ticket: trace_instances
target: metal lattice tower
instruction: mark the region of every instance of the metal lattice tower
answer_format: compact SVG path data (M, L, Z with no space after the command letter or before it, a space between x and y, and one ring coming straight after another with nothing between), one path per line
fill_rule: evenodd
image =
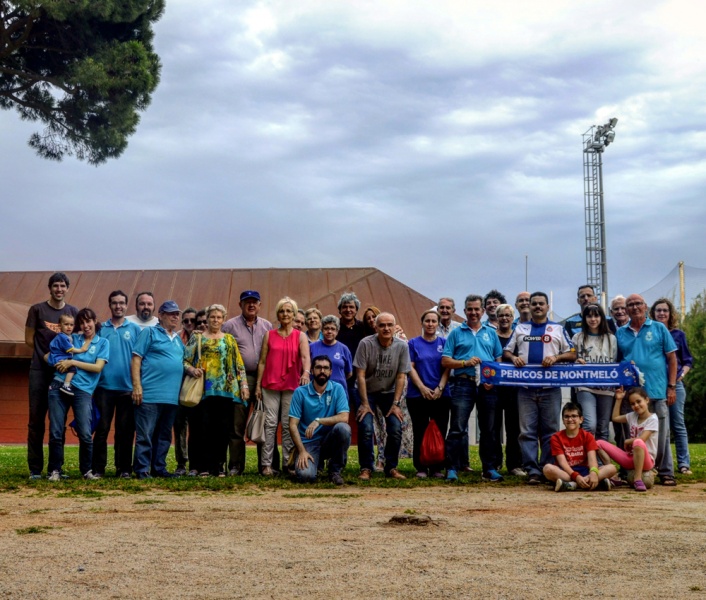
M607 261L605 217L602 169L602 156L605 149L614 139L615 135L614 128L617 122L617 118L613 118L607 124L600 126L593 126L583 134L585 222L586 250L586 280L589 285L593 286L596 294L605 310L608 296Z

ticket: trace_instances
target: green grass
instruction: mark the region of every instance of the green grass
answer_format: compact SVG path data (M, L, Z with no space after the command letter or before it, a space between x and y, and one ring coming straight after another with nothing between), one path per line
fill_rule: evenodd
M124 480L112 477L110 469L107 477L99 481L84 481L80 475L78 468L78 446L67 446L65 454L65 472L71 477L67 480L53 484L45 479L29 481L26 460L26 446L0 446L0 493L12 493L21 490L35 489L39 494L57 490L61 496L97 500L112 492L138 494L153 490L160 490L177 494L185 492L199 491L205 493L215 492L257 495L275 489L292 491L291 497L303 497L302 490L331 490L336 488L324 478L317 484L298 484L284 477L264 478L256 474L256 451L254 447L247 447L246 474L239 477L213 478L197 478L183 477L178 479ZM450 487L445 481L429 478L422 480L416 479L411 459L401 459L399 469L409 478L403 481L388 480L381 474L374 474L372 481L365 484L359 484L357 478L359 470L356 448L350 448L348 465L343 474L346 483L354 486L384 488ZM678 481L706 483L706 444L690 444L692 476L675 475ZM481 485L480 464L476 447L471 447L470 460L474 473L462 477L459 485L472 484ZM495 487L509 488L523 484L520 478L507 477L502 484L491 484ZM175 463L172 449L168 458L168 468L173 471ZM112 447L109 451L108 465L112 464Z
M50 526L31 526L26 528L16 529L16 534L21 535L34 534L43 533L54 528Z

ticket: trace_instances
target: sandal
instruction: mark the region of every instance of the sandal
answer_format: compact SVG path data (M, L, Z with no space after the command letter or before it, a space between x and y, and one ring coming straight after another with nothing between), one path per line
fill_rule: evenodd
M669 487L673 487L677 485L677 483L675 479L671 476L667 475L660 477L660 481L661 485Z
M679 468L679 473L683 475L693 475L693 473L690 468L686 466L683 466Z

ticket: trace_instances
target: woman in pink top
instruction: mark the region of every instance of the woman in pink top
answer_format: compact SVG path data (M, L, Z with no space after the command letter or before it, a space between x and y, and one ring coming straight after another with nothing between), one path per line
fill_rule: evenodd
M274 473L272 467L273 450L277 441L278 420L282 422L282 446L283 464L287 465L293 445L288 425L290 404L293 392L299 385L308 385L310 376L310 364L309 345L305 335L293 327L294 318L298 310L297 303L288 297L284 297L276 304L276 313L280 326L275 330L271 330L264 338L258 366L258 372L255 393L257 399L262 399L266 413L265 422L265 440L262 452L262 475L271 477Z

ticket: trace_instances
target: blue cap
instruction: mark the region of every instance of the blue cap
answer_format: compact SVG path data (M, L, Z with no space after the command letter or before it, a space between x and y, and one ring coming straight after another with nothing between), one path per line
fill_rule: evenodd
M247 299L251 298L260 301L261 299L259 292L252 290L247 290L242 292L240 296L240 300L241 302Z
M172 300L168 300L163 303L159 308L158 313L168 313L181 312L176 302Z

